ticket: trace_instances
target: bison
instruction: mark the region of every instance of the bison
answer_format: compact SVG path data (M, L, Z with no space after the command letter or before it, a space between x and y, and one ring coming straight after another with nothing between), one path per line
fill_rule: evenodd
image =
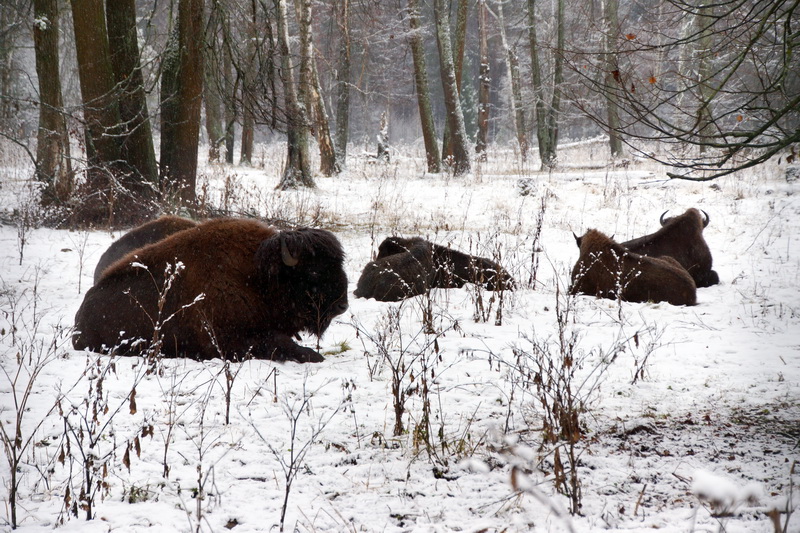
M173 234L196 226L197 222L181 217L167 215L154 220L133 229L112 243L108 249L103 253L94 271L94 285L98 282L106 268L130 252L143 246L157 242Z
M305 362L320 362L324 358L312 349L298 345L291 338L304 331L320 336L335 317L347 309L347 278L343 268L344 255L339 241L330 232L317 229L278 230L256 220L216 219L174 234L156 243L137 249L108 267L97 284L87 292L75 318L74 348L128 355L142 355L160 340L162 356L207 359L220 357L235 360L247 357ZM169 275L170 265L180 267L177 275Z
M397 301L425 293L432 288L460 288L466 283L477 283L489 290L513 290L515 283L511 275L497 263L485 258L473 256L435 244L418 237L409 238L389 237L380 244L376 259L365 266L359 279L354 293L356 297L367 298L374 298L380 301Z
M712 268L712 255L703 235L704 228L708 226L710 218L706 212L691 208L683 214L675 217L665 218L666 210L660 217L661 228L657 232L622 243L624 247L635 253L652 257L667 256L674 258L687 270L694 280L697 287L707 287L719 283L719 276Z
M572 271L570 294L584 293L604 298L617 299L634 302L665 301L674 305L694 305L696 301L696 289L695 282L685 269L672 257L649 257L634 253L597 230L591 229L581 237L575 237L580 251L579 258Z

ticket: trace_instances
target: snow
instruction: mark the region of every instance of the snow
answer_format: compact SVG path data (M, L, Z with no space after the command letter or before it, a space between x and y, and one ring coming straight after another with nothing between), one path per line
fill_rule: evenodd
M465 178L425 174L422 154L399 151L388 165L352 158L345 176L317 180L318 190L274 191L280 154L266 156L265 170L222 166L204 168L211 203L230 202L237 210L332 229L345 246L351 308L333 323L318 345L327 360L319 364L166 360L153 364L137 358L113 358L71 350L68 330L102 252L122 233L17 227L11 214L0 228L0 415L5 432L11 432L36 357L47 358L33 381L22 425L25 444L18 472L17 517L21 531L76 531L140 531L156 526L165 531L278 531L286 497L286 531L448 532L457 531L720 531L753 533L774 531L769 511L797 507L797 466L800 448L800 198L776 163L708 183L668 181L660 168L638 161L625 168L607 168L588 144L561 151L566 170L541 175L497 148ZM690 206L705 210L712 219L705 232L722 284L698 290L698 306L677 307L662 303L632 304L565 295L577 251L573 236L595 227L621 241L654 231L664 209L678 214ZM444 290L396 304L352 297L360 271L387 235L419 236L478 255L499 258L521 286L503 296L501 324L496 325L499 301L476 287ZM580 404L581 438L576 445L582 505L580 514L569 515L570 500L555 490L554 446L543 441L544 410L531 374L539 364L560 362L558 314L571 312L562 332L576 339L572 390ZM67 512L82 490L82 452L93 456L93 521ZM8 214L23 201L17 171L3 171L0 205ZM402 376L405 433L394 437L393 370ZM3 459L0 524L9 524L10 469ZM431 424L425 446L423 384L427 385ZM432 334L423 325L423 310L432 308ZM790 516L786 531L800 531L800 517Z

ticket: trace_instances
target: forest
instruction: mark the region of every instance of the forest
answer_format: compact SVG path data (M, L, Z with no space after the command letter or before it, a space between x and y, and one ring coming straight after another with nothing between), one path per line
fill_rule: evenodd
M800 164L800 1L586 0L4 0L0 6L0 442L0 527L29 531L438 531L442 532L625 531L788 533L798 530L800 422ZM127 289L133 308L110 307L99 321L122 338L139 308L148 316L142 353L80 344L81 320L101 312L93 299L113 271L147 269L143 246L106 271L97 265L132 228L166 215L191 228L228 221L281 239L276 254L288 269L303 255L290 238L305 232L330 239L336 267L309 271L308 280L329 279L321 289L344 293L331 315L284 337L287 356L230 355L203 312L193 336L211 357L174 357L159 335L211 294L202 293L170 315L170 290L191 279L228 281L251 266L230 265L243 244L232 239L204 253L212 263L168 262L165 273L149 272L158 293L154 312ZM585 238L599 234L630 247L680 217L700 220L698 231L680 243L686 250L707 247L707 283L675 257L647 259L685 280L688 298L630 297L619 270L611 291L579 290ZM402 257L472 258L456 280L433 277L395 302L372 291L364 280L399 242ZM282 317L301 304L276 297L258 308Z

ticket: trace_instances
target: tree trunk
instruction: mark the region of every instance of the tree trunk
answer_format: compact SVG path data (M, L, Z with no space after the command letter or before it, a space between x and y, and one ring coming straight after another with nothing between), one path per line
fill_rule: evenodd
M42 202L46 205L52 203L64 203L72 192L73 180L70 156L69 139L64 115L59 68L59 18L57 0L35 0L33 32L35 49L36 69L38 79L40 103L39 125L37 135L36 178L45 184L42 194Z
M539 57L539 45L536 30L535 12L536 0L528 0L529 41L531 58L532 88L534 93L536 126L540 160L542 170L552 170L557 164L558 123L560 110L561 88L563 81L564 18L564 0L556 0L556 43L553 60L553 83L551 87L544 86L542 79L541 63ZM545 101L548 88L550 89L550 101L549 106Z
M196 200L196 175L203 79L202 49L204 32L203 19L203 0L179 0L178 9L178 48L177 52L178 72L174 96L175 103L174 114L174 124L169 129L170 136L166 141L174 147L161 157L162 185L166 185L167 189L175 193L177 198L184 207L193 208ZM162 130L162 148L165 142Z
M469 7L468 0L458 0L455 39L453 44L454 52L453 58L455 71L456 83L460 99L464 57L464 53L466 42L466 32ZM452 134L449 124L446 120L444 129L442 145L442 155L444 159L452 158L454 149ZM449 8L447 17L449 20Z
M296 0L295 5L299 29L301 53L300 82L303 89L304 101L320 151L320 173L325 176L331 176L340 172L333 143L331 138L328 117L321 95L321 90L316 70L313 47L311 0Z
M337 65L335 91L336 110L335 141L334 145L337 153L337 160L341 169L346 168L346 161L349 125L350 90L350 71L351 65L350 46L349 9L350 0L341 0L338 4L338 15L337 20L340 31L340 50Z
M204 55L205 66L204 73L204 83L203 96L206 115L205 127L209 145L208 152L208 162L220 162L221 153L220 148L224 140L224 131L222 123L222 99L220 95L222 84L220 68L219 54L221 49L217 33L220 26L220 14L215 8L210 15L208 23L209 35L209 40L206 44Z
M619 0L605 0L604 7L604 14L606 26L605 38L606 86L611 89L605 91L606 99L609 140L609 146L612 159L622 157L622 139L619 132L620 126L619 111L616 90L616 82L612 72L620 72L616 61L618 53L617 38L620 33L618 16Z
M437 173L441 172L441 161L430 99L424 44L421 26L419 0L408 0L409 18L411 32L409 38L413 58L415 85L424 144L425 146L428 172Z
M167 177L170 172L168 166L173 160L172 152L176 149L173 140L176 134L174 130L178 127L177 122L177 95L179 72L179 47L177 30L174 28L167 40L162 58L160 82L160 159L159 163L160 183L162 191L168 186Z
M497 3L497 13L502 45L506 54L506 59L508 74L511 84L511 107L514 118L514 124L516 137L522 162L526 162L529 145L527 134L527 127L525 113L525 109L522 98L522 88L520 79L518 58L515 49L512 49L507 40L503 11L503 1L502 0Z
M9 2L9 6L3 1L3 7L0 7L0 95L7 96L0 99L0 128L11 129L12 125L18 125L15 108L15 83L19 76L15 75L14 60L14 51L19 45L15 42L18 38L18 29L23 25L23 17L27 18L27 9L22 2Z
M444 101L449 125L453 141L453 172L456 177L470 172L471 168L469 152L467 144L464 121L457 84L449 24L449 15L445 0L434 0L434 15L436 23L436 34L440 60L440 68L444 94Z
M222 100L219 95L217 86L220 82L217 69L206 69L204 89L204 100L206 115L206 119L205 126L209 144L208 153L208 161L214 163L220 161L221 156L221 152L220 148L225 140L224 129L222 123ZM210 67L207 55L206 60L206 64ZM217 63L212 63L214 67L218 67Z
M241 134L240 158L239 165L252 165L252 160L254 144L254 133L255 123L253 113L253 108L254 102L249 90L245 88L248 86L248 73L244 73L242 117Z
M479 90L478 123L478 132L475 152L479 154L482 161L486 161L486 153L488 130L490 98L490 70L488 49L487 26L487 13L486 0L479 0L478 7L478 15L480 42L479 48L480 58Z
M112 67L119 97L119 109L121 121L121 156L133 174L133 181L137 183L141 197L154 198L158 179L158 168L156 162L150 122L139 59L139 51L136 26L136 10L134 0L106 0L106 16Z
M105 223L110 225L127 222L136 218L136 204L126 186L125 178L120 170L121 152L119 140L120 116L111 63L103 0L71 0L77 62L83 109L84 131L87 159L85 198L76 215L79 221L90 224Z
M287 15L286 0L274 0L277 12L276 17L278 29L278 43L280 51L287 124L287 159L277 188L284 189L296 188L300 186L316 187L311 176L308 149L308 128L305 107L300 102L293 77L293 67L290 54Z
M700 138L699 151L701 155L708 151L708 145L705 140L710 136L713 127L711 113L709 107L713 98L712 94L713 90L709 84L709 80L714 79L711 71L712 61L711 55L712 39L712 32L710 28L713 23L712 17L714 8L710 5L705 7L698 7L695 17L695 30L699 36L697 43L695 63L697 67L698 93L699 108L697 109L695 130Z
M240 165L252 165L255 121L254 114L256 84L254 82L256 68L256 56L258 52L260 27L258 27L256 7L253 1L250 21L245 32L247 39L245 49L245 59L239 67L241 70L242 116Z
M238 77L233 78L232 59L226 52L224 59L224 66L223 68L225 97L224 104L224 110L225 130L224 134L225 142L225 159L228 164L233 164L234 160L235 138L235 127L237 119L237 110L236 101L239 83Z

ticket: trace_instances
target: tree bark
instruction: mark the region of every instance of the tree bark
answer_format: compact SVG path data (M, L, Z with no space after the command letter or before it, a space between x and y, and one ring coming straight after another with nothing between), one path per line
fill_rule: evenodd
M529 41L531 58L532 88L534 92L536 128L542 170L552 170L557 164L558 121L560 112L561 86L563 82L564 19L564 0L556 0L556 43L553 60L553 82L551 87L544 86L542 79L542 72L539 54L540 50L536 30L535 10L536 0L528 0ZM545 101L546 95L548 87L550 89L550 101L548 105Z
M337 153L337 159L340 169L346 168L346 161L349 125L350 91L350 68L351 70L349 11L350 0L341 0L338 4L337 22L340 30L340 50L337 65L335 90L336 112L335 139L334 145Z
M166 141L174 147L161 157L162 185L174 193L183 206L191 209L195 207L196 195L196 176L201 104L202 100L203 74L202 50L204 30L203 21L203 0L179 0L178 9L178 48L177 52L178 72L174 96L175 103L173 127L169 128L170 137ZM162 148L165 141L162 133Z
M38 78L40 105L39 124L37 135L36 178L45 184L42 194L42 204L63 203L68 199L72 191L73 179L70 156L69 140L63 108L62 94L59 67L59 18L57 0L35 0L33 30L37 78Z
M312 187L316 186L311 175L308 150L308 126L305 107L298 98L298 93L293 76L293 67L290 54L286 4L286 0L274 0L277 12L276 17L278 29L278 44L280 52L281 60L287 123L287 159L277 188L285 190L301 186Z
M529 145L527 133L527 123L525 113L525 108L522 98L522 88L520 79L518 58L515 50L509 45L506 33L503 11L503 0L497 1L497 13L502 45L506 54L506 60L508 75L511 82L511 106L514 119L515 132L522 162L526 162Z
M215 5L209 15L207 39L204 51L204 79L203 98L206 115L205 127L208 140L208 162L220 162L221 152L220 148L224 140L224 130L222 124L222 99L220 95L222 84L220 68L219 54L222 49L217 35L221 25L220 14Z
M427 166L428 172L437 173L441 172L441 161L433 116L428 80L424 44L421 26L419 0L408 0L409 20L411 30L409 41L413 58L415 85L424 144L426 152Z
M622 157L622 138L619 132L620 128L619 110L616 92L616 82L612 72L620 72L616 61L618 53L617 38L620 32L618 15L619 5L619 0L605 0L604 7L604 15L606 26L605 38L606 80L606 86L614 88L605 91L607 111L609 146L612 159Z
M486 0L479 0L478 7L479 36L480 40L479 48L480 60L479 89L478 130L476 146L476 153L478 153L482 161L486 161L486 152L488 132L490 97L490 85L491 81L488 48L487 25L487 11Z
M237 120L237 110L236 101L239 84L238 76L233 76L232 59L230 54L226 53L224 59L224 64L223 68L225 97L224 104L224 112L225 130L224 134L225 142L225 159L228 164L233 164L234 160L235 138L235 127Z
M121 169L121 152L119 139L120 117L111 62L103 0L71 0L77 62L83 109L84 133L86 144L87 161L85 195L82 205L77 211L76 216L80 222L92 224L103 223L110 224L123 223L136 218L136 204L131 195Z
M136 9L134 0L106 0L106 16L112 67L119 97L122 142L121 147L121 156L133 173L133 181L139 183L140 196L154 198L158 179L158 168L156 162L150 121L139 60L139 50L136 27Z
M299 29L301 53L300 82L303 89L304 101L318 145L320 154L320 171L322 175L327 176L338 174L340 170L330 133L328 117L321 95L321 91L316 69L313 48L312 15L311 0L296 0L295 5Z
M255 121L254 110L256 103L256 85L254 81L256 68L256 57L258 53L260 28L257 19L256 3L252 2L249 24L244 32L246 36L245 59L240 66L242 83L242 115L240 165L252 165Z
M449 26L449 14L445 0L434 0L434 14L436 25L436 33L440 62L440 68L447 119L453 140L453 159L452 166L455 177L471 172L471 165L465 130L464 119L460 102L460 97L457 84L453 52Z
M713 76L711 70L712 62L711 53L713 36L711 31L713 11L713 6L697 7L697 13L694 20L695 30L699 36L696 53L698 88L698 100L700 104L696 116L696 130L701 141L699 145L699 151L701 155L708 151L708 144L702 141L710 136L713 125L710 109L713 91L708 82Z
M466 42L466 33L469 8L468 0L458 0L457 11L455 38L453 45L454 53L453 59L454 63L456 82L460 99L463 68L464 53ZM442 153L444 159L452 158L454 149L452 133L448 122L445 122L442 145ZM449 8L447 17L449 20Z

